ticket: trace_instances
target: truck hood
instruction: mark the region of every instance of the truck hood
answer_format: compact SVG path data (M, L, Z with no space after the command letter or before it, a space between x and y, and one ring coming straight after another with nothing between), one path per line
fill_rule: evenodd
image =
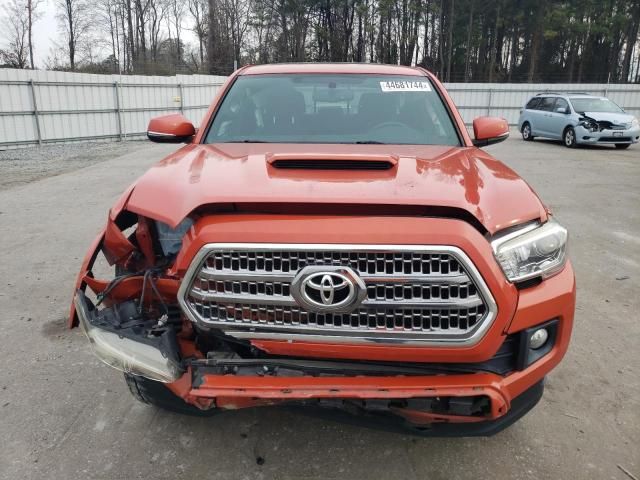
M530 187L513 170L475 147L373 145L281 144L196 144L183 147L151 168L135 183L127 204L128 210L163 222L175 227L190 213L202 205L229 204L287 204L392 205L458 208L465 210L476 218L490 233L531 220L546 218L545 208ZM397 164L388 170L314 170L277 168L267 161L275 154L309 159L311 153L321 159L338 155L342 158L391 157Z

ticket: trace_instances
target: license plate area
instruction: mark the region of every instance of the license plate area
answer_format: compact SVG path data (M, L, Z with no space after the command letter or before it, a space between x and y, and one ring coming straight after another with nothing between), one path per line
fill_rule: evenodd
M613 136L616 137L621 137L623 136L623 132L612 132Z

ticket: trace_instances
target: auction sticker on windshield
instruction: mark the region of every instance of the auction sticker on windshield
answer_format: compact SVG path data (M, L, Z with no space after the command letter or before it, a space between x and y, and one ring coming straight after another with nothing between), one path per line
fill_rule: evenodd
M397 80L390 80L386 81L381 81L380 85L383 92L408 91L431 91L431 87L429 82L421 81Z

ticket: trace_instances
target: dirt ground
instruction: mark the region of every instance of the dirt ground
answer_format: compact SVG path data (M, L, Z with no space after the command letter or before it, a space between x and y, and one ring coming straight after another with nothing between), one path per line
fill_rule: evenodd
M0 191L81 168L135 151L148 145L147 141L131 141L127 142L97 142L54 145L47 145L37 148L27 148L0 150Z
M506 142L487 149L525 177L571 231L570 250L578 281L578 305L572 346L565 360L548 378L546 393L538 406L518 423L495 437L468 439L424 439L327 422L275 409L260 409L232 412L204 420L170 414L139 404L130 396L121 375L94 358L81 332L64 328L74 279L84 252L107 216L107 210L124 188L154 162L176 147L138 143L84 147L55 161L45 150L29 149L10 168L0 156L0 301L1 353L0 386L0 479L173 479L177 478L266 479L485 479L640 479L640 190L640 144L622 152L606 147L570 150L552 142L525 143L515 136ZM64 158L78 154L71 168Z

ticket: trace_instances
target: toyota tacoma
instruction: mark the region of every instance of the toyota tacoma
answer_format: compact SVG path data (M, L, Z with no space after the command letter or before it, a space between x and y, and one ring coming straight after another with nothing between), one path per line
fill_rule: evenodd
M567 255L567 232L517 173L479 148L504 140L510 131L504 118L482 117L473 121L473 140L449 95L435 76L421 68L364 64L286 64L243 67L227 78L198 129L178 113L152 119L147 134L151 141L187 144L161 161L128 188L111 209L105 225L87 252L77 279L68 326L81 326L98 358L122 372L132 394L141 401L174 411L205 416L231 409L277 405L427 435L489 435L504 429L532 409L542 396L545 376L563 359L570 340L575 304L575 277Z

